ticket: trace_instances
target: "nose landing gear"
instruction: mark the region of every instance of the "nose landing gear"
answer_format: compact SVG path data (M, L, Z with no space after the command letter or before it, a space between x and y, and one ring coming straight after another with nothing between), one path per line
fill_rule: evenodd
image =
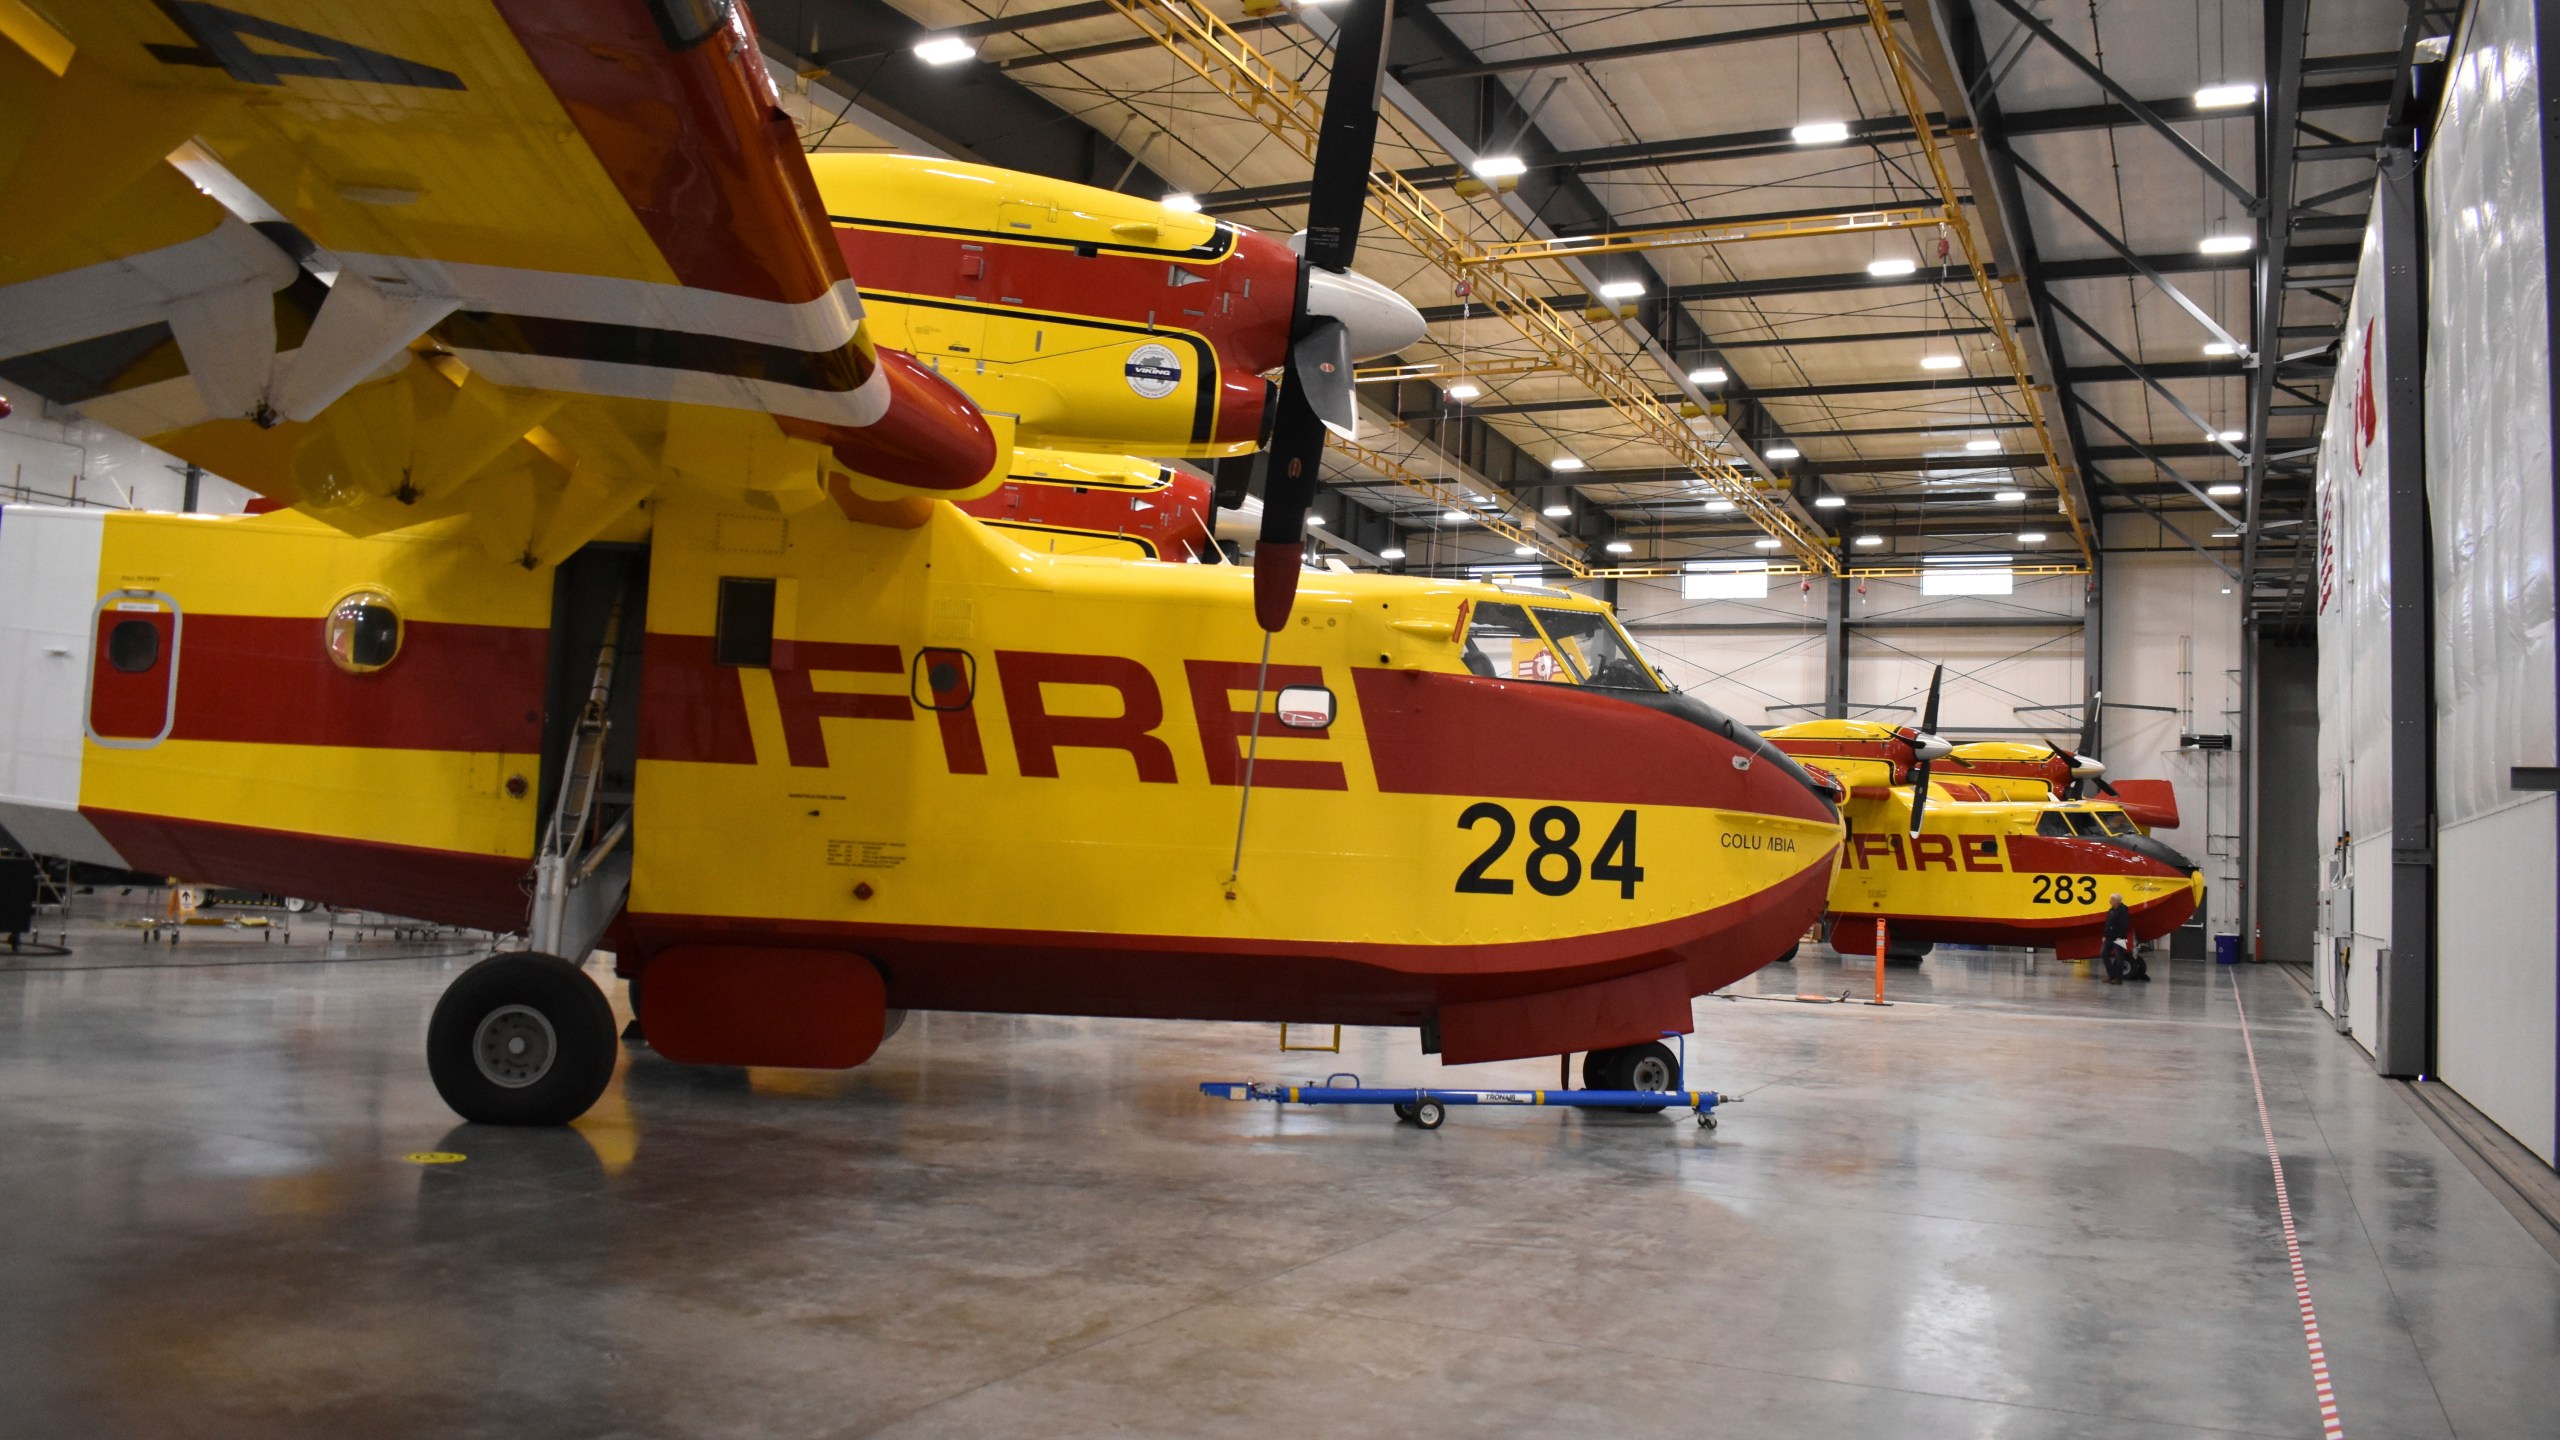
M583 971L556 956L507 952L483 960L457 978L440 999L431 1018L427 1041L428 1070L441 1097L463 1119L479 1123L532 1126L565 1124L587 1111L610 1081L619 1048L612 1010L601 991Z

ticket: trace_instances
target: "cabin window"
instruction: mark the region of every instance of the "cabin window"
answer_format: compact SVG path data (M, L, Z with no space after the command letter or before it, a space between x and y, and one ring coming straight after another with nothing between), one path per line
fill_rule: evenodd
M366 674L382 669L396 658L402 642L403 624L389 597L373 591L360 591L342 598L332 608L324 624L324 645L333 663L349 674Z
M2121 836L2135 833L2136 828L2122 810L2102 810L2094 812L2106 833L2111 836Z
M1478 675L1499 678L1548 681L1570 678L1560 673L1558 660L1521 606L1505 603L1480 603L1474 606L1465 637L1464 661L1470 671Z
M715 629L715 663L723 666L769 668L772 663L777 581L767 578L724 577L720 580Z
M2085 838L2104 838L2107 833L2094 814L2086 811L2067 812L2071 825L2078 836Z
M114 670L124 673L141 673L150 670L157 662L160 651L159 630L152 622L136 619L119 621L111 630L108 639L108 659Z
M2064 813L2057 810L2048 810L2041 813L2038 820L2037 834L2044 836L2069 838L2074 833Z

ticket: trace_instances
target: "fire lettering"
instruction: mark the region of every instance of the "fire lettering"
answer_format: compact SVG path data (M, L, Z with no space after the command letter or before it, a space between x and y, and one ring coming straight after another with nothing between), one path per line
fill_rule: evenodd
M1232 697L1255 692L1259 667L1252 663L1188 660L1185 665L1209 780L1217 785L1242 785L1244 746L1252 731L1254 712L1250 704L1238 709ZM1256 786L1338 791L1347 789L1343 765L1329 761L1274 759L1265 753L1254 761L1253 779ZM1271 695L1290 685L1323 685L1322 667L1310 665L1274 665L1263 683ZM1282 729L1267 709L1261 729L1263 741L1330 739L1330 727L1320 730Z
M1177 778L1171 751L1153 732L1164 720L1162 698L1153 676L1141 662L1121 656L999 651L994 654L1022 776L1058 779L1057 750L1067 748L1119 750L1129 754L1141 782L1172 784ZM1106 688L1117 692L1121 713L1112 716L1058 715L1046 708L1045 685Z
M1995 836L1962 836L1962 859L1965 870L1972 872L2001 872L2003 867L1999 859L1999 843Z
M1953 837L1941 834L1922 834L1911 838L1912 866L1913 870L1924 870L1934 863L1941 865L1951 873L1957 870Z
M821 672L904 675L904 667L896 645L800 642L791 667L774 667L770 672L791 766L825 768L830 764L822 722L826 717L906 721L913 719L913 704L904 693L822 691L815 688L812 676Z

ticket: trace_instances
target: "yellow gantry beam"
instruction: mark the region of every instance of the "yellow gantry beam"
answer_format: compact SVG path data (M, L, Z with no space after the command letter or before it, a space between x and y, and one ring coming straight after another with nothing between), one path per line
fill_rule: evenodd
M1445 511L1464 514L1490 532L1513 541L1514 546L1532 549L1547 562L1562 568L1578 580L1592 578L1596 573L1580 558L1563 549L1524 522L1513 518L1505 509L1487 509L1476 504L1472 492L1452 482L1420 474L1393 457L1337 435L1327 435L1327 446L1441 505Z
M1355 381L1422 379L1440 381L1546 372L1558 369L1551 361L1536 358L1482 359L1355 367Z
M1855 234L1936 227L1944 221L1937 206L1904 206L1766 221L1651 228L1554 239L1495 242L1482 245L1477 255L1463 263L1478 265L1515 260L1567 260L1590 255Z
M1902 48L1893 31L1893 11L1884 0L1865 0L1869 22L1930 170L1948 224L1958 238L1976 282L1988 326L1996 338L2016 386L2019 402L2034 430L2085 565L2092 560L2092 543L2069 485L2070 470L2061 461L2004 297L1990 275L1973 221L1963 213L1941 148Z
M1752 476L1715 452L1680 415L1593 343L1580 322L1569 320L1540 297L1543 286L1511 259L1493 254L1400 173L1382 166L1372 168L1367 210L1383 226L1468 288L1469 299L1511 323L1545 363L1576 378L1636 429L1804 563L1825 573L1837 573L1840 563L1822 535L1761 489ZM1312 166L1321 126L1322 102L1289 73L1200 6L1173 0L1108 0L1112 7ZM1588 573L1578 562L1562 562L1578 574ZM1545 551L1545 542L1523 539Z

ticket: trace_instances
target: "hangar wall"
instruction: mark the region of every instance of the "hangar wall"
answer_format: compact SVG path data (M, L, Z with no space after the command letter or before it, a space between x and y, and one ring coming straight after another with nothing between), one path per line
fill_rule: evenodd
M2481 0L2460 40L2422 185L2428 256L2427 492L2432 525L2439 890L2438 1070L2442 1078L2549 1163L2560 1145L2555 1099L2555 1036L2560 1024L2555 795L2512 788L2511 767L2554 764L2553 466L2542 121L2545 99L2531 0Z
M175 458L129 436L32 397L21 396L18 411L0 421L0 503L32 503L166 511L181 511L184 492L183 465ZM200 481L197 509L202 513L237 514L252 496L248 490L209 474Z
M2238 924L2236 839L2241 815L2237 750L2186 749L2181 742L2186 734L2233 734L2239 718L2239 598L2223 572L2189 550L2127 553L2122 548L2104 557L2102 644L2105 715L2099 751L2111 779L2166 779L2175 783L2183 824L2154 834L2203 868L2209 886L2204 911L2210 932L2229 932ZM2121 547L2139 526L2132 517L2120 528L2111 519L2108 544Z

